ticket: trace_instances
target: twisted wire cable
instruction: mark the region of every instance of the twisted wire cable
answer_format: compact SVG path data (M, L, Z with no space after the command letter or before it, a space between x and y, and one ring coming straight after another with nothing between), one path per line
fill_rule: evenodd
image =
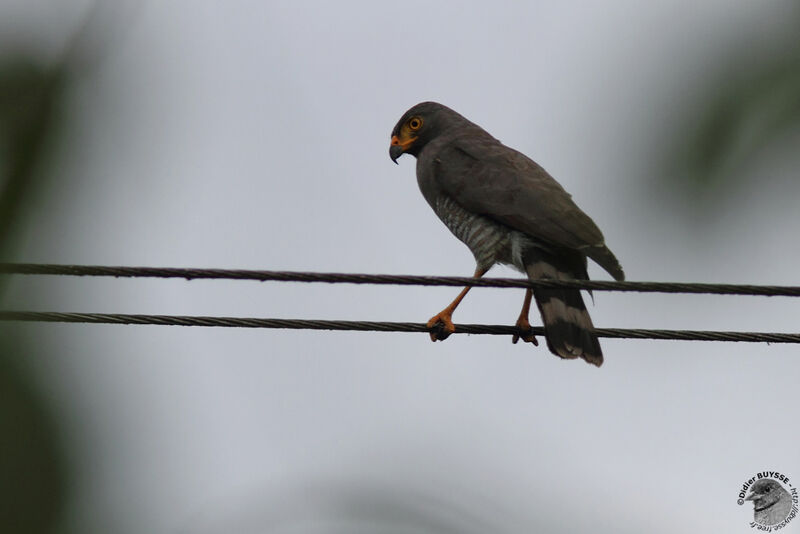
M736 295L775 296L800 296L800 286L665 282L629 282L589 280L536 280L505 278L484 278L437 276L371 274L337 273L228 269L173 268L113 266L36 264L25 263L2 263L0 267L0 274L90 276L137 278L182 278L187 280L208 279L249 280L260 281L341 283L386 285L461 286L507 288L562 288L604 291L643 292Z
M396 322L293 319L199 316L152 315L16 311L0 311L0 321L10 321L140 325L223 327L312 330L422 333L432 331L424 323ZM800 343L800 334L787 333L676 330L597 328L593 331L598 337L611 338L667 340L785 343ZM455 334L473 334L504 335L525 334L517 326L497 325L457 324ZM536 335L544 335L544 327L531 327L530 332Z

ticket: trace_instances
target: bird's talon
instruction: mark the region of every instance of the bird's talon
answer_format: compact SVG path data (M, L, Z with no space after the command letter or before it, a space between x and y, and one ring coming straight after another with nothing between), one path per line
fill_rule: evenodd
M519 320L516 325L519 330L519 332L513 335L512 339L512 343L515 344L521 339L525 342L529 342L538 347L538 341L532 331L531 325L527 321L523 320Z
M444 315L440 313L429 320L427 326L429 330L431 341L442 341L448 338L451 334L455 332L455 327L448 315Z
M436 341L442 341L448 338L452 332L448 329L446 325L440 321L434 324L430 333L431 340L435 342Z
M512 343L515 344L521 339L525 342L529 342L538 347L538 341L533 334L514 334L512 338Z

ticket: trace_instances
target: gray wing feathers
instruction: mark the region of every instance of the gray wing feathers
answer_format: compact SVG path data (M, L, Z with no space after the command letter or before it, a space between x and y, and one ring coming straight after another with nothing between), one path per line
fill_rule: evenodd
M436 159L438 163L447 162L437 166L435 173L437 185L465 209L485 215L543 241L557 246L580 250L620 281L624 276L620 264L605 244L602 234L591 218L578 208L568 193L541 167L525 155L505 146L487 134L485 138L472 135L453 140L443 148Z
M585 251L588 257L594 261L609 273L615 280L622 281L625 279L625 274L619 261L608 247L604 245L600 246L588 247Z

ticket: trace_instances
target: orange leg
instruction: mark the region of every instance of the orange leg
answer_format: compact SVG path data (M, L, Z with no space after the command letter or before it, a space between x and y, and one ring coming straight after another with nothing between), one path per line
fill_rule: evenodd
M530 342L538 346L538 342L532 333L524 333L526 331L530 330L531 326L528 319L532 297L532 290L527 288L520 315L516 323L516 325L523 333L519 334L513 334L512 343L516 344L520 338L526 342Z
M432 341L443 340L447 338L451 334L455 332L455 327L452 321L452 314L471 288L471 286L466 286L459 294L448 306L428 321L427 326L431 330L430 335ZM481 278L489 269L477 268L474 274L474 278Z

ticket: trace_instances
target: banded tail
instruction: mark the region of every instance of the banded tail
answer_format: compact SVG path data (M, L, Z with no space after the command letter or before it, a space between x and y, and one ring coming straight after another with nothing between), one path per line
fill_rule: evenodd
M564 359L583 358L586 362L599 366L603 364L603 354L597 337L593 332L594 326L579 290L567 289L535 289L533 294L543 322L547 346L552 353ZM563 280L570 279L588 279L586 268L586 258L579 254L556 254L537 248L528 251L525 260L526 272L530 280L549 279Z

